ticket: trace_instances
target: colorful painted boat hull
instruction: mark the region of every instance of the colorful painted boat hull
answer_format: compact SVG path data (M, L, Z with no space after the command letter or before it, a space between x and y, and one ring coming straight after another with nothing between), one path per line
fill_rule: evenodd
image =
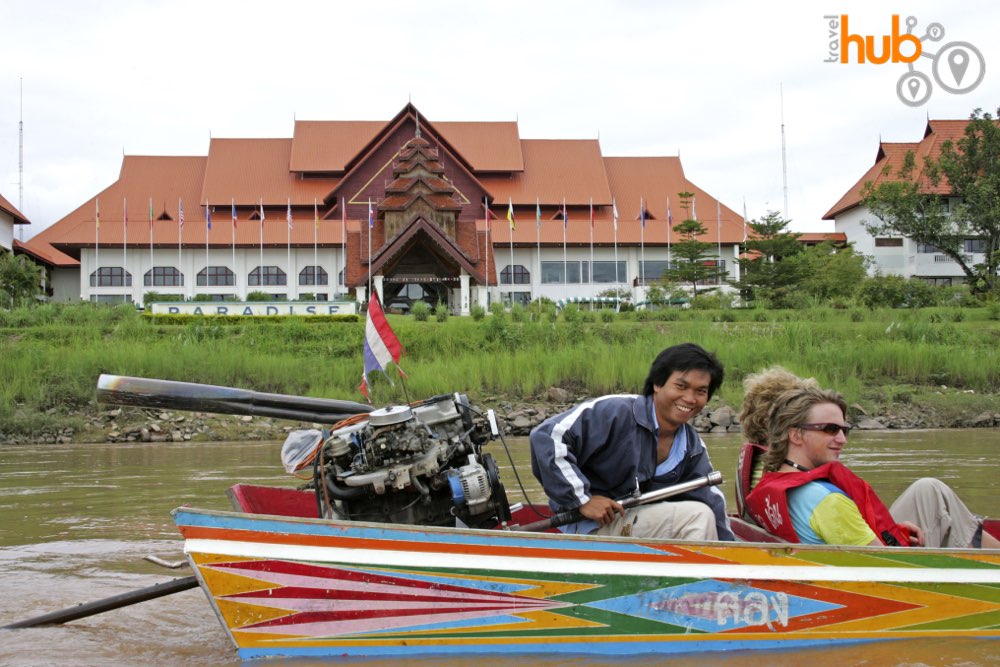
M464 654L586 654L625 655L800 647L918 637L967 637L1000 639L1000 551L922 550L793 546L784 544L690 543L340 522L180 508L174 512L188 556L209 599L244 659L278 656L403 656Z

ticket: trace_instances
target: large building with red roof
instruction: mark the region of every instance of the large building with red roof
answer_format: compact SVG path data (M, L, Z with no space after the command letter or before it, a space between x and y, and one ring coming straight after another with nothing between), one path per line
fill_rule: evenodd
M279 299L366 300L372 288L389 304L403 307L417 299L447 303L455 314L499 299L526 302L541 296L553 299L589 299L617 288L637 300L644 299L646 279L657 279L672 257L668 217L676 224L689 213L680 209L679 192L692 192L692 209L707 230L702 239L714 245L716 263L734 280L745 231L742 217L688 180L677 157L606 157L597 140L522 139L516 122L433 122L408 104L390 121L296 121L292 138L262 139L212 138L206 156L124 156L119 179L26 243L24 249L50 265L56 300L141 301L146 292L238 301L257 290Z
M26 217L0 193L0 249L8 251L13 251L16 242L15 235L15 226L30 224Z
M918 278L937 285L957 285L966 283L966 276L955 261L932 246L916 242L899 234L872 235L866 228L866 224L878 222L878 218L863 204L863 191L866 183L878 184L896 178L908 152L913 154L919 171L926 158L938 159L944 141L958 142L964 135L968 120L928 120L921 141L900 143L880 142L874 163L867 171L831 208L824 216L823 220L833 220L837 232L843 233L852 243L856 251L869 256L873 261L869 268L870 273ZM915 174L913 178L918 178L921 192L941 198L947 208L958 202L945 179L933 184L922 174ZM968 238L964 240L965 251L974 262L983 261L984 239Z

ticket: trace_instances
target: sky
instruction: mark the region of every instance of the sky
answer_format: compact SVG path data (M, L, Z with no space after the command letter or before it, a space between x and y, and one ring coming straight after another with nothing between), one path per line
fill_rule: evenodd
M409 100L430 121L517 121L522 139L599 139L604 156L679 156L688 179L736 211L757 219L773 209L789 219L793 231L834 231L822 217L874 162L879 141L918 141L930 119L964 119L977 107L995 114L1000 101L1000 2L953 0L864 1L672 1L512 0L488 3L455 0L387 1L130 0L124 1L0 0L0 192L33 223L23 229L25 240L54 223L117 179L123 155L207 155L210 137L292 137L294 120L391 120ZM916 18L914 34L922 38L936 22L945 32L939 40L926 39L913 76L906 63L832 63L829 18L847 16L850 34L881 36L891 34L892 15L899 14L903 34L907 17ZM968 62L959 81L955 67L966 48L970 44L983 58ZM896 86L918 98L931 94L922 106L904 105ZM19 124L23 120L23 180L19 179ZM901 44L901 55L913 54L912 44Z

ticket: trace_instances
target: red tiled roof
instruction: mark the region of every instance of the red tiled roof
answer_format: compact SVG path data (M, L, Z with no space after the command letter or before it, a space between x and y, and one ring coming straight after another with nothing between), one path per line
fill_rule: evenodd
M20 252L27 254L36 259L51 266L78 266L79 262L56 250L47 244L38 244L38 247L14 239L13 244L13 249L15 253Z
M940 156L942 144L946 141L955 143L963 137L968 120L928 120L923 137L919 142L897 143L880 142L874 165L832 206L822 219L831 220L842 213L860 205L864 186L869 181L875 184L888 180L894 180L898 171L903 164L907 153L912 151L916 160L917 176L920 180L921 191L930 194L948 195L950 188L946 179L942 177L938 184L932 184L920 172L926 158L936 159Z
M470 122L450 121L448 122L435 122L434 126L442 135L472 166L478 172L515 172L524 170L524 160L517 122Z
M559 205L564 199L569 207L587 205L592 197L595 205L611 205L611 193L598 140L521 140L525 171L507 176L481 176L479 180L497 202L512 200L514 205L534 205L538 199L542 204Z
M820 243L824 242L847 243L847 237L846 233L840 232L833 233L797 233L798 241L804 243Z
M201 196L201 201L224 203L235 199L237 205L255 205L262 198L265 206L286 204L289 196L293 205L312 205L314 199L322 203L324 196L328 194L338 182L338 178L304 178L289 169L293 139L224 139L212 138Z
M290 159L285 165L293 172L343 172L351 160L385 127L386 121L297 121L295 123Z
M0 193L0 209L13 217L13 224L31 224L24 215L5 198Z

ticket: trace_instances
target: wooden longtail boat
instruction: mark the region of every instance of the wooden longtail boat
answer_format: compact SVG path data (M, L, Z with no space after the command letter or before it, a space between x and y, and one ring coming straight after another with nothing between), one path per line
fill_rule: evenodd
M244 660L275 656L400 656L466 654L554 654L623 655L805 647L920 637L1000 639L1000 551L830 547L771 543L699 543L386 524L315 519L314 494L239 485L230 492L240 513L180 508L173 513L199 581ZM737 521L737 533L753 539L754 529Z

